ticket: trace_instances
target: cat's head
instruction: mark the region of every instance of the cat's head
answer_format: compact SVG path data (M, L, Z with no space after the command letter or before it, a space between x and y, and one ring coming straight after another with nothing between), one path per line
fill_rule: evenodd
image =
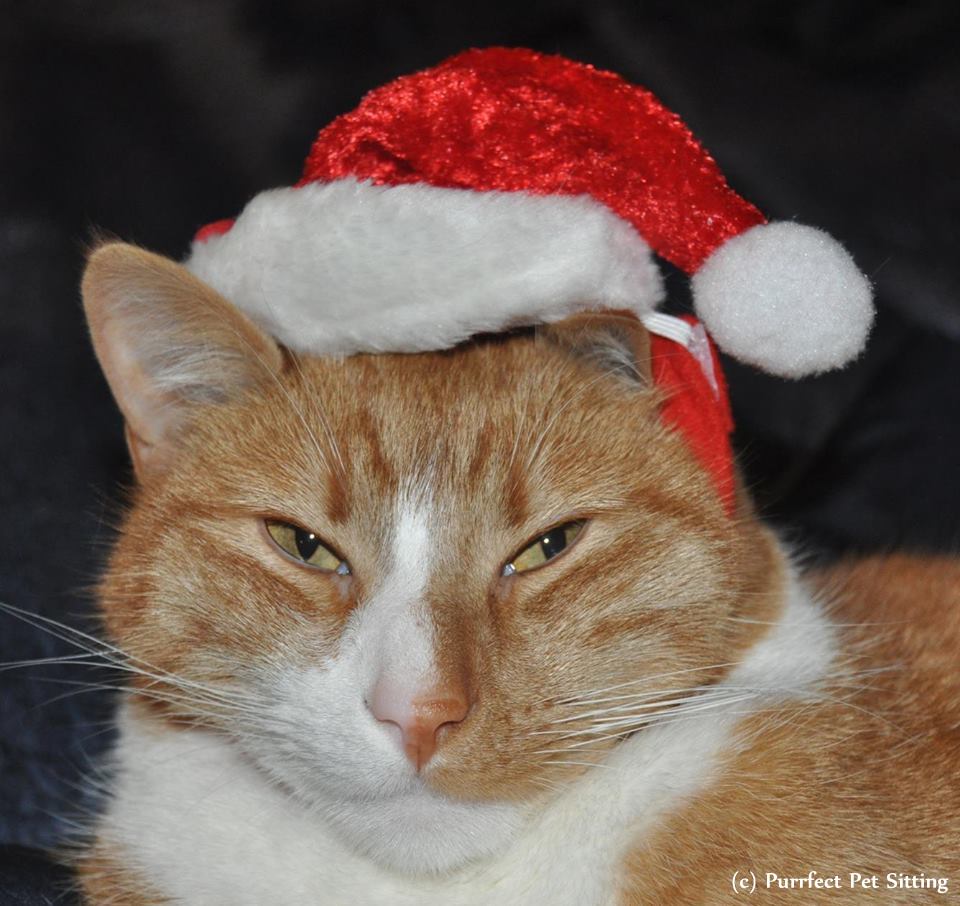
M718 680L746 645L750 619L773 606L782 576L777 548L741 500L732 518L684 440L660 421L661 400L649 382L649 338L635 317L615 314L581 316L553 326L476 339L449 351L411 355L359 355L340 360L298 357L279 346L212 290L171 261L128 246L110 243L91 255L83 291L96 350L124 416L139 484L101 588L108 633L132 659L142 703L176 733L185 721L223 733L268 779L336 825L344 838L382 863L412 871L447 869L501 845L527 813L689 690Z

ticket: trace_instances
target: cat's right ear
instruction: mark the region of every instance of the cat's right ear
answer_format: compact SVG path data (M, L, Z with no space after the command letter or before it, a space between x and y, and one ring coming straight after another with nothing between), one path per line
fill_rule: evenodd
M623 311L592 311L575 314L561 321L542 326L540 333L577 357L605 371L612 376L617 376L641 387L652 387L650 335L634 313Z
M82 283L83 301L95 351L126 423L127 440L138 477L166 468L175 452L177 436L190 414L200 405L222 403L265 380L273 379L283 368L284 356L278 345L220 295L181 266L164 257L127 244L115 242L102 245L90 254Z

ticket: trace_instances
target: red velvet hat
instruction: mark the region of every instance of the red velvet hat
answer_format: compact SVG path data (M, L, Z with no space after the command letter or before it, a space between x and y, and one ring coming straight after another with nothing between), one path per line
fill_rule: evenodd
M712 338L730 355L774 374L796 378L842 366L862 350L873 318L870 286L841 245L820 230L788 222L772 223L729 188L714 161L677 117L645 90L589 66L533 51L496 48L466 52L428 70L398 79L368 94L356 110L338 118L318 134L298 186L264 192L254 198L235 221L222 221L199 232L187 265L293 350L320 355L441 349L481 332L552 321L583 310L631 310L666 344L655 342L654 378L670 395L663 417L684 432L729 505L732 498L732 463L728 445L729 415L718 364L701 326L656 312L664 294L654 252L691 274L695 310Z

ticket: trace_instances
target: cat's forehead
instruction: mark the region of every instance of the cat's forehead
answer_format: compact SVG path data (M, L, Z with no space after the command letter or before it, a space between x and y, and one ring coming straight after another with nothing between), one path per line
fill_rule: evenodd
M272 517L312 528L344 550L368 550L371 560L396 533L404 507L413 502L432 527L434 547L453 552L468 544L516 543L549 526L602 513L630 520L687 514L694 524L723 516L708 479L679 435L663 426L658 395L640 380L625 380L619 370L560 343L530 334L487 343L471 343L443 353L358 356L341 360L292 358L282 374L234 405L207 408L163 497L169 508ZM670 490L684 487L682 499Z
M197 447L205 461L226 435L231 467L239 477L234 485L258 486L288 500L302 501L304 518L319 499L332 520L344 522L360 513L384 523L409 502L436 510L455 508L460 521L492 513L515 526L542 519L556 509L576 507L579 495L608 496L623 490L624 471L644 456L645 447L660 442L654 395L574 357L552 342L526 334L488 342L474 342L446 352L409 355L367 355L338 360L294 359L284 375L253 403L251 413L224 414L239 421L209 425Z
M588 446L616 443L616 436L642 442L635 425L655 408L653 394L625 384L602 368L585 364L551 342L531 333L512 337L471 343L446 352L411 355L365 355L338 361L310 359L299 364L299 394L311 398L312 419L337 442L351 448L354 456L368 457L364 467L379 467L398 489L453 480L460 486L477 482L492 471L508 480L508 471L524 474L549 454L574 457Z

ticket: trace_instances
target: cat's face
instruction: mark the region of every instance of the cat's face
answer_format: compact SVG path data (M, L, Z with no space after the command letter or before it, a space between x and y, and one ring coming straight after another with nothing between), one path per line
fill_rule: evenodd
M776 571L768 537L750 520L729 518L681 439L661 426L655 393L590 350L604 347L593 320L474 343L441 354L356 356L339 362L276 355L245 342L230 350L230 360L254 376L235 388L181 394L189 414L165 424L148 447L169 446L159 465L141 466L142 483L103 584L102 602L111 636L155 677L137 679L158 718L174 727L184 718L218 728L274 782L333 822L346 838L384 863L412 870L444 869L499 846L533 804L595 763L628 732L640 732L657 704L719 677L744 643L742 620L769 594ZM116 375L130 353L111 359L102 337L97 345L122 406L138 434L146 434ZM642 328L612 319L620 350L643 357ZM152 352L178 340L171 319L153 322ZM93 316L95 338L124 328L117 319Z

